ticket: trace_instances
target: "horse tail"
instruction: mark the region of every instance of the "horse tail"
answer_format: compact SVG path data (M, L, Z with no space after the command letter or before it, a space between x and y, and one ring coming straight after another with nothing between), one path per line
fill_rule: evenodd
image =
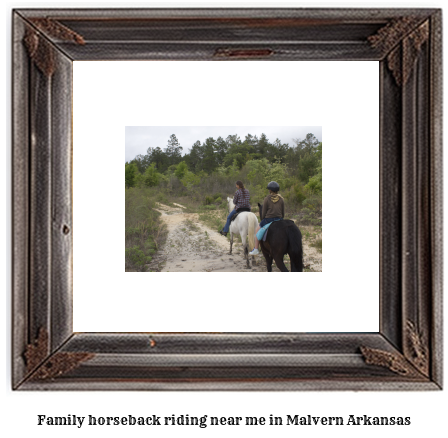
M287 233L289 241L289 252L291 263L291 272L303 272L303 259L302 236L300 231L297 226L291 226L286 228Z
M249 221L248 234L250 250L254 249L255 241L255 230L258 225L258 221L255 215L251 214L247 216Z

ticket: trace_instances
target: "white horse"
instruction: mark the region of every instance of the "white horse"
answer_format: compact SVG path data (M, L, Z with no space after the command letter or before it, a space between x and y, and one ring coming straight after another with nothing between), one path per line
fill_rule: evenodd
M247 268L250 268L249 259L249 252L254 247L255 239L255 231L258 225L258 220L255 214L250 212L241 212L236 219L231 222L229 232L230 230L230 250L229 254L232 254L233 236L235 234L239 234L244 248L244 254L247 264ZM232 198L227 197L228 207L228 214L235 208ZM252 255L252 265L255 265L255 257ZM248 248L247 239L248 236L250 249Z

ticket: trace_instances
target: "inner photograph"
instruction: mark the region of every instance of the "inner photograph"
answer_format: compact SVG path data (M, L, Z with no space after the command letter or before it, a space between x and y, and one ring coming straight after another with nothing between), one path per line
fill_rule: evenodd
M125 141L125 272L322 272L322 126L316 126L198 126L126 126Z

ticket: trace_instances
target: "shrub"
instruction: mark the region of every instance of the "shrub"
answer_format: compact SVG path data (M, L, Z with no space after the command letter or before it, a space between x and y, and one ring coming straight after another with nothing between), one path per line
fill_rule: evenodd
M156 198L158 202L163 203L167 203L168 201L168 199L166 195L162 193L159 193Z
M312 210L310 208L304 207L306 208L302 208L300 215L301 216L300 221L301 224L308 225L322 226L322 221L320 217L319 218L319 213L315 210L316 209Z
M137 185L139 174L137 166L135 163L126 163L125 166L125 187L128 188L134 187Z
M192 172L188 171L186 171L186 172L181 180L182 184L190 189L194 186L199 184L201 179L200 175L197 175Z
M143 182L145 186L152 187L157 186L159 183L159 174L155 168L155 163L152 163L146 170L143 177Z
M153 257L146 256L144 252L140 250L138 246L133 246L135 247L125 249L126 265L129 267L134 267L141 271L145 271L146 267L145 265L151 261Z
M308 184L306 184L305 188L312 194L317 194L322 193L322 175L321 173L310 177Z
M307 197L303 202L303 205L310 210L311 210L317 213L321 211L322 207L322 200L321 196L317 195Z
M205 196L204 205L208 205L213 203L214 202L214 198L211 196L207 196L209 195Z
M153 254L165 237L165 226L160 220L160 213L155 210L154 190L146 187L134 188L126 190L125 205L125 270L141 272L146 270L146 264L150 262ZM166 202L166 196L158 191L157 200L162 202Z
M183 161L178 164L174 173L176 177L180 180L182 180L182 179L188 171L188 169L187 164Z

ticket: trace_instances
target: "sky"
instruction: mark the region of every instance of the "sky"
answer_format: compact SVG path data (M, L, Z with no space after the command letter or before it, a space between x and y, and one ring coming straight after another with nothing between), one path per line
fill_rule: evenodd
M182 154L187 153L194 143L199 140L202 144L207 138L212 137L216 140L220 136L225 139L229 135L238 134L243 142L247 134L255 135L259 138L263 132L266 135L269 141L273 142L278 138L283 142L293 146L293 139L304 139L308 133L312 133L320 141L322 141L322 126L297 126L293 127L289 126L285 127L278 126L270 127L264 126L260 127L248 126L223 126L215 127L211 126L201 127L170 127L126 126L125 151L125 161L130 161L140 154L145 155L149 147L158 147L165 149L171 135L175 134L180 144L183 148Z

